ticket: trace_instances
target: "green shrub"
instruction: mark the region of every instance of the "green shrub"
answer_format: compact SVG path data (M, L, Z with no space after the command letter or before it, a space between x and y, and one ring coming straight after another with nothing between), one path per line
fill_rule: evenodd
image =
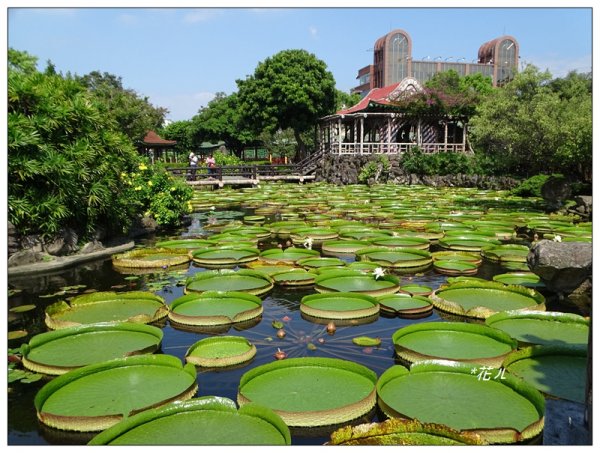
M376 182L383 182L387 181L391 167L389 160L386 155L380 155L374 160L370 161L362 167L360 172L358 176L358 181L361 183L367 183L369 179L374 178Z
M541 197L541 188L544 184L551 176L562 177L562 175L556 174L557 175L538 174L527 179L521 182L518 186L511 190L511 194L519 196L528 197L528 196Z

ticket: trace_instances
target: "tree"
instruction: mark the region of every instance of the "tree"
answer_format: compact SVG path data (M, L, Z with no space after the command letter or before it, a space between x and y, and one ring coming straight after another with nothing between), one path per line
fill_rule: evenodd
M193 149L194 145L192 137L192 121L176 121L169 124L162 129L159 134L162 138L170 140L176 140L177 142L174 148L178 153L187 154L188 151Z
M333 112L336 106L336 95L335 82L325 63L312 54L304 50L284 50L260 63L253 74L244 80L238 80L239 108L243 120L257 135L265 130L272 133L278 130L292 129L301 155L305 154L305 144L301 134L312 129L319 118Z
M332 114L344 108L349 108L357 104L361 100L361 96L357 93L350 94L337 89L336 90L336 101L335 110L328 113Z
M12 72L20 72L28 74L31 74L37 71L36 67L38 58L24 51L19 51L10 47L8 50L8 70Z
M205 108L201 109L199 113L192 118L190 128L190 132L193 143L198 146L204 141L224 141L227 148L234 151L240 157L245 146L250 145L254 140L254 133L248 129L241 119L241 112L239 108L239 98L237 92L227 96L224 92L219 92L208 104Z
M104 113L114 118L120 128L134 143L138 143L145 135L148 130L157 130L161 128L168 110L164 108L153 106L149 101L148 97L141 97L133 90L123 88L121 77L104 72L94 71L75 79L88 88L92 94L100 100L100 104L105 106Z
M585 88L586 80L580 80L582 87L574 89L577 84L572 77L565 81L551 81L550 72L542 72L530 65L502 88L497 89L481 103L477 110L477 114L471 119L471 137L474 145L484 153L500 163L503 171L528 176L539 173L565 173L572 177L582 178L586 181L591 179L592 136L591 93Z

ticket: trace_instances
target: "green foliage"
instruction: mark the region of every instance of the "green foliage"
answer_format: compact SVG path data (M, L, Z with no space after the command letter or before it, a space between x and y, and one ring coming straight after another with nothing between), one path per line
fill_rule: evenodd
M324 62L305 50L284 50L265 60L258 65L253 75L238 81L239 109L245 124L258 135L265 130L272 133L279 129L283 130L291 128L294 132L299 151L304 152L305 146L301 134L311 129L319 118L333 112L336 104L336 94L334 78Z
M175 151L187 158L190 150L195 149L192 136L192 121L177 121L169 124L158 132L161 137L168 140L176 140L177 144L174 147Z
M501 163L506 172L523 176L539 173L556 172L566 174L571 178L591 182L592 168L592 101L589 77L570 74L565 80L557 79L552 82L550 72L539 72L534 66L529 66L510 82L487 97L477 109L477 114L470 120L471 140L475 147Z
M94 71L86 75L75 78L84 86L98 99L103 114L111 117L116 121L121 131L135 143L142 139L148 130L157 130L162 126L167 110L160 107L154 107L149 101L148 97L140 97L134 90L123 87L121 78L105 72L102 74L98 71Z
M527 179L522 182L518 186L511 190L511 194L519 196L529 197L531 196L538 197L542 197L541 189L543 185L547 182L550 177L561 178L563 180L564 176L560 174L547 175L549 174L538 174Z
M462 153L457 153L443 152L432 154L424 154L419 147L414 147L403 154L401 161L401 165L406 172L419 175L438 175L461 174L471 174L475 172L476 164L474 159Z
M358 93L350 94L337 89L335 91L336 96L335 101L335 110L330 112L332 114L344 108L349 108L357 104L361 100L361 96Z
M152 166L142 163L138 165L137 170L129 173L124 172L120 175L123 182L127 188L124 195L131 205L138 207L140 211L145 210L144 214L154 218L159 225L165 227L172 227L179 224L181 216L192 211L192 207L190 203L194 190L183 181L172 177L159 163Z
M216 165L221 166L238 166L246 164L244 161L235 155L218 151L212 154L215 159Z
M21 72L27 74L31 74L36 72L37 57L31 55L26 52L17 50L9 47L8 52L8 67L9 71L16 72Z
M280 129L273 133L266 131L259 135L259 138L270 154L274 156L286 156L291 159L295 155L297 144L294 135L294 131L289 128L285 130Z
M357 179L361 183L367 183L372 179L375 183L382 182L386 182L389 176L391 165L387 156L383 155L379 155L376 159L370 161L362 167Z

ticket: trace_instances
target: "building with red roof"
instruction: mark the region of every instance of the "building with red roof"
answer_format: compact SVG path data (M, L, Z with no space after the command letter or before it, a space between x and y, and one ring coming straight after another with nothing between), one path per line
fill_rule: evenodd
M168 151L171 149L178 143L174 140L167 140L160 137L155 131L149 130L141 142L141 147L143 152L150 157L152 164L157 160L162 159L166 162L168 160L177 162L177 153L173 150L170 157Z

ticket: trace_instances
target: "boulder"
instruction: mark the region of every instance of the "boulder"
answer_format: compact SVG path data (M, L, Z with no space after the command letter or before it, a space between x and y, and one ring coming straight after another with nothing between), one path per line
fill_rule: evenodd
M33 249L26 249L17 252L10 256L7 263L7 267L12 267L19 266L36 263L44 260L48 259L48 255L42 252L31 250Z
M566 200L572 195L571 187L565 177L552 175L546 181L540 188L541 194L549 209L555 211L561 208Z
M85 244L84 244L78 252L78 254L87 254L102 250L105 248L102 243L96 240L94 240Z
M532 247L528 255L527 262L532 272L539 276L549 290L564 296L568 295L577 289L588 279L592 277L592 244L585 242L556 242L548 240L541 240Z
M19 250L19 235L16 229L13 224L9 220L7 228L7 251L9 256L15 253Z
M77 243L79 238L75 230L68 228L62 228L54 238L44 244L44 249L49 255L62 256L70 254L78 250Z

